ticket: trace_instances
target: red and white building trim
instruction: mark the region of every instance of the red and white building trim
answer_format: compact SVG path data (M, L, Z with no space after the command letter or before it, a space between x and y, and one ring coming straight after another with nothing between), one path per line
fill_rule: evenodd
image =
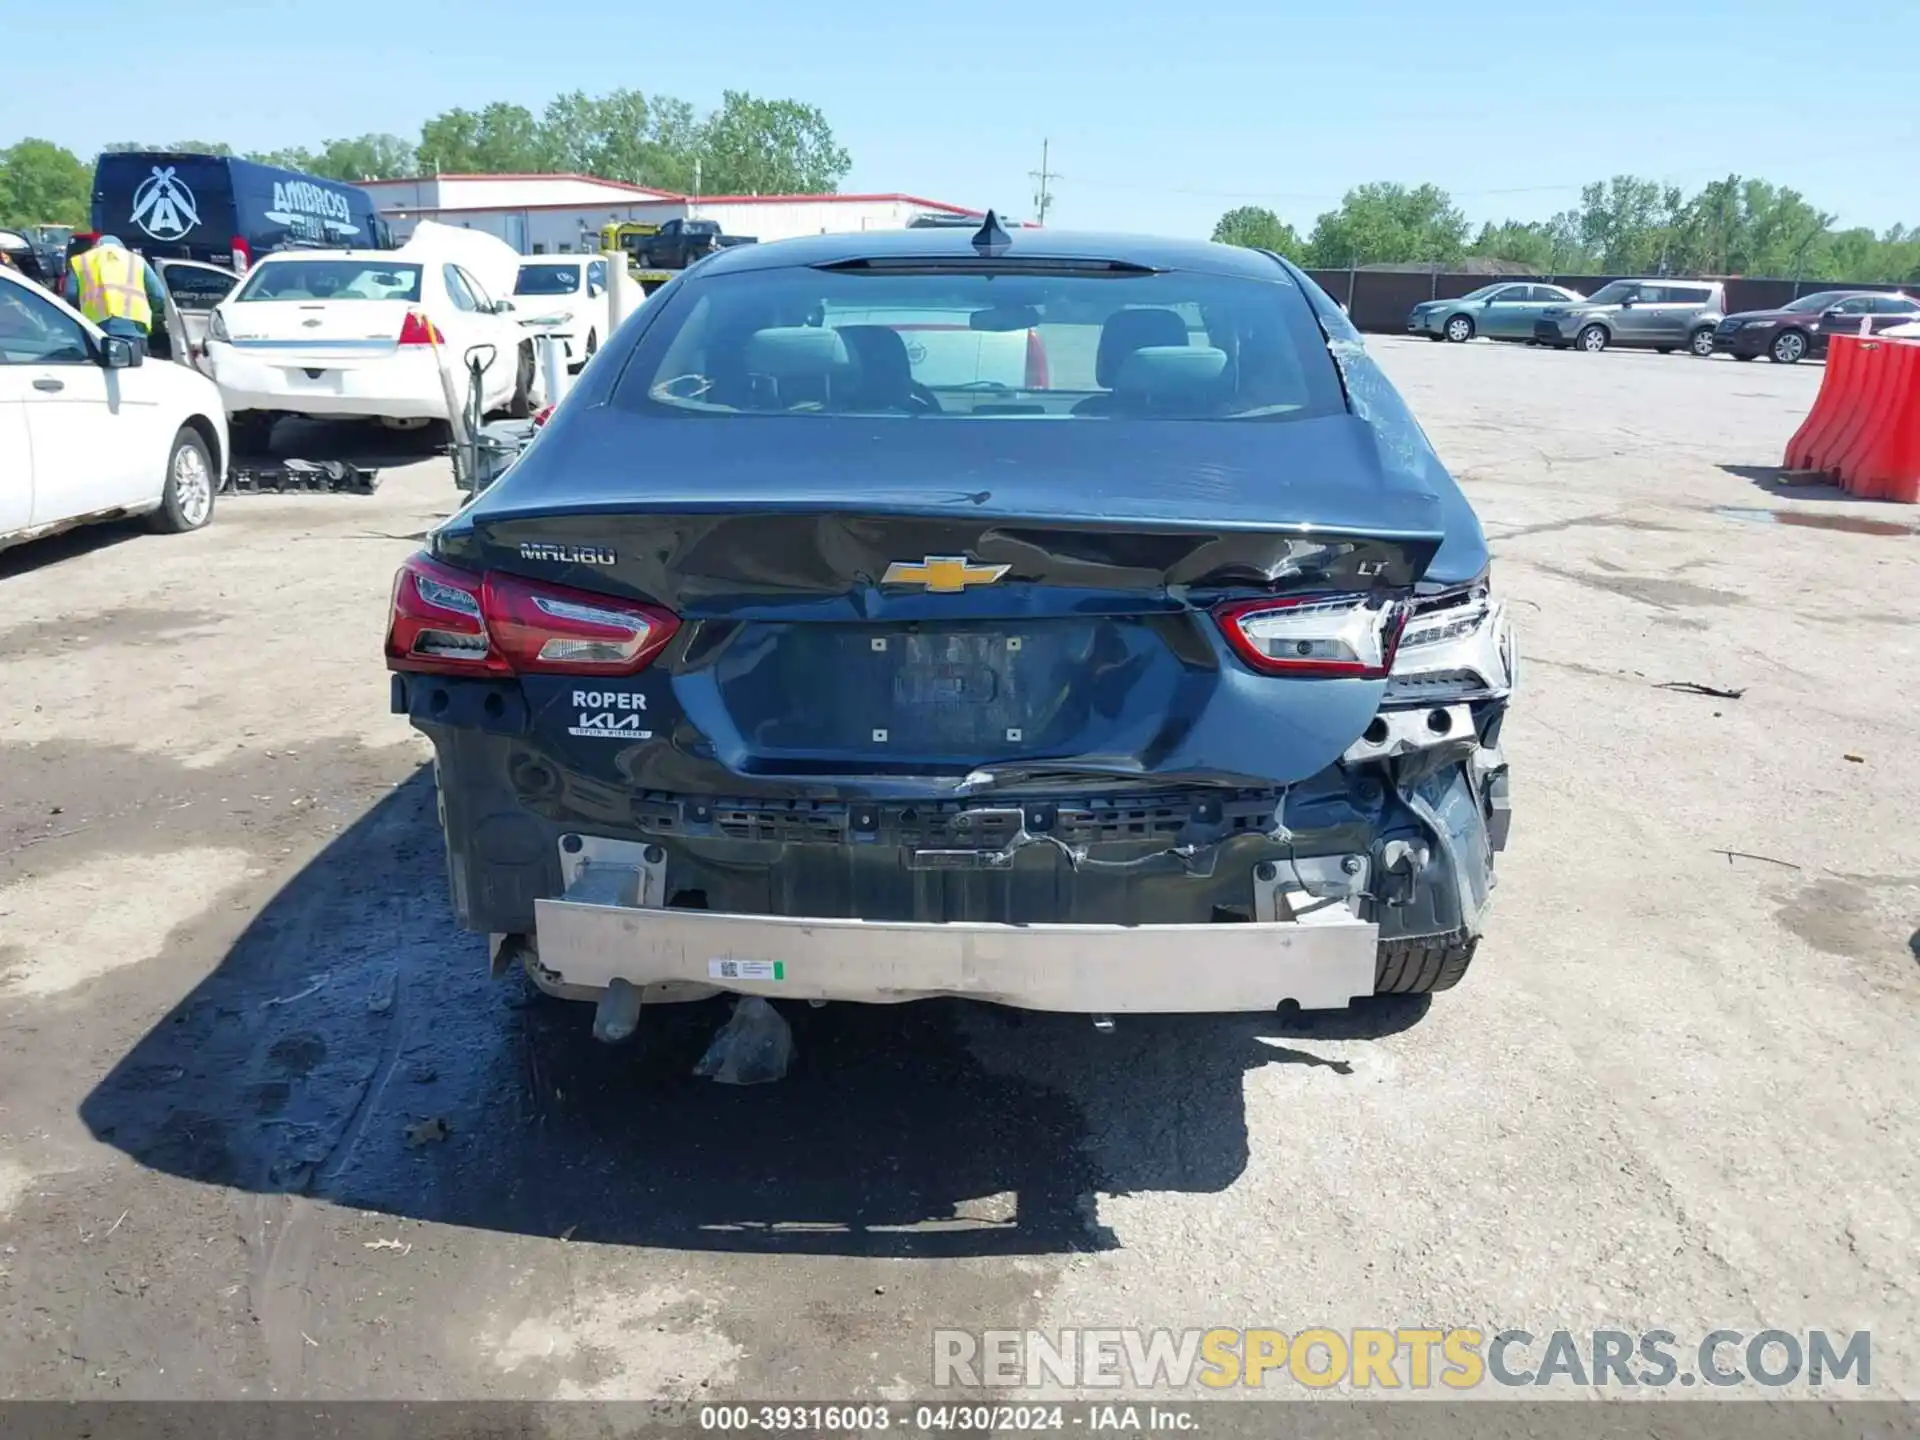
M716 220L726 233L765 241L816 234L902 229L921 215L980 216L982 211L908 194L727 195L695 197L577 174L487 174L430 176L360 183L375 199L398 241L404 241L420 218L496 234L523 253L574 253L597 248L600 228L611 221L658 223L678 217Z

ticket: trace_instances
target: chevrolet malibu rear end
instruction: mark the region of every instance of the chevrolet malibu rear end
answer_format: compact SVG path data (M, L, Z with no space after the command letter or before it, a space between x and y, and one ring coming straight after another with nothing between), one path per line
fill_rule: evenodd
M1092 1014L1342 1007L1361 995L1448 989L1465 972L1480 937L1509 811L1500 730L1514 679L1513 642L1477 520L1337 306L1285 260L1249 249L1039 232L919 230L783 242L719 254L664 289L617 335L511 472L441 527L397 576L386 648L395 707L433 742L454 906L466 928L493 935L496 971L518 957L543 990L608 1005L732 992L811 1000L894 1001L945 995ZM1044 363L975 377L915 366L917 324L953 325L1045 347Z

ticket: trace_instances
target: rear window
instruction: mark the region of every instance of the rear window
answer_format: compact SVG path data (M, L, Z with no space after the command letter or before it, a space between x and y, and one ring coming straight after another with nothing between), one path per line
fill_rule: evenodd
M236 286L236 277L223 271L191 264L162 262L158 268L163 282L178 308L185 312L194 313L211 310Z
M529 264L519 267L514 293L523 296L557 296L577 293L580 287L580 272L578 266L569 264Z
M310 301L391 300L418 302L421 294L421 267L416 264L395 264L377 260L300 259L270 261L255 267L234 297L235 301Z
M1345 406L1326 343L1299 289L1277 269L1272 281L1176 271L1111 273L1003 266L857 270L777 269L688 279L645 333L615 402L677 415L859 415L969 419L1155 418L1162 419L1296 418L1337 412Z

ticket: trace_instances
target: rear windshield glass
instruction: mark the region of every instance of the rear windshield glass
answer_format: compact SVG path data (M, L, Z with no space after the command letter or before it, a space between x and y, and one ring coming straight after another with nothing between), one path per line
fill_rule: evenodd
M1273 281L1186 272L1100 274L1081 271L948 269L836 271L799 267L688 278L649 328L622 380L615 402L680 415L848 415L1001 419L1030 418L1281 419L1335 413L1344 403L1325 342L1298 287L1277 270Z
M276 260L256 266L234 298L238 301L306 301L393 300L418 302L421 292L421 266L371 260L298 260Z
M523 296L550 296L576 293L580 287L580 272L577 266L562 264L530 264L519 267L514 293Z

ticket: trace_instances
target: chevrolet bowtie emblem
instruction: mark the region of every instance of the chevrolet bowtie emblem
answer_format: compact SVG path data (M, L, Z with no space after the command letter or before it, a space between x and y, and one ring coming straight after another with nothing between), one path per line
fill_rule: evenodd
M1010 569L1009 565L973 565L963 557L929 556L917 563L892 562L883 576L883 584L922 585L928 592L943 594L959 593L969 586L991 584L1000 580Z

